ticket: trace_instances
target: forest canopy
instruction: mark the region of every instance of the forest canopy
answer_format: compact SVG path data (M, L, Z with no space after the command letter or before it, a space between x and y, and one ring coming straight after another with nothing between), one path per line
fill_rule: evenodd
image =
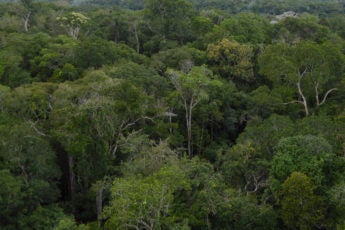
M345 229L345 224L345 25L345 2L333 0L132 0L20 0L14 1L0 0L0 230L28 229L80 230L141 229Z

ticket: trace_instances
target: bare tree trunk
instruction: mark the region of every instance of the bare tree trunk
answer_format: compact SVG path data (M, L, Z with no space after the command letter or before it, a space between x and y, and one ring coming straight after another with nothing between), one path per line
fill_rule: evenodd
M140 51L140 42L137 31L135 32L136 44L136 50L138 54Z
M140 42L138 33L138 29L140 21L136 20L135 20L132 25L132 32L134 35L136 43L136 50L138 54L140 51Z
M67 33L73 38L77 40L78 38L79 33L80 29L80 27L71 27L73 26L67 28Z
M204 127L205 129L204 125L204 121L203 120L201 127L201 131L199 139L200 139L199 142L198 154L201 154L201 150L203 145L204 137Z
M321 105L320 104L319 99L318 87L318 83L316 83L315 86L315 97L317 106Z
M26 186L30 185L29 184L29 177L25 169L25 166L21 164L19 164L19 166L22 171L23 178Z
M70 192L70 198L72 202L73 206L73 213L74 211L74 206L75 190L75 174L74 170L75 160L73 156L68 156L69 173Z
M184 103L185 109L186 115L185 113L186 118L187 134L187 143L188 155L191 159L192 155L192 149L191 145L192 139L192 106L187 104L186 100Z
M101 218L102 211L103 207L103 196L104 186L104 182L101 182L101 183L97 190L96 202L97 210L97 219L100 220Z
M24 24L24 28L25 32L28 32L29 30L29 22L31 14L31 11L27 12L29 13L23 15L22 17Z
M297 83L297 86L299 94L302 99L302 104L304 105L305 115L307 116L309 115L308 104L307 106L307 101L301 89L300 83L300 79Z
M118 20L115 20L114 31L114 42L117 43L118 43L118 42L120 38L119 24Z

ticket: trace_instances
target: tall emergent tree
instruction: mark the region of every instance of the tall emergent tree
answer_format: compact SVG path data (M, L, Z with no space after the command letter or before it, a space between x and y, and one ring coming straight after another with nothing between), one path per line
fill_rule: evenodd
M65 27L68 34L70 36L75 39L78 39L79 32L82 26L86 24L88 21L90 19L81 13L76 12L72 12L62 17L57 17L57 20L61 22L62 26Z
M17 9L17 10L19 14L22 19L25 32L27 32L29 31L30 23L30 18L32 14L33 8L33 0L20 0L20 4L21 3Z
M188 154L190 158L193 154L192 145L192 114L193 110L200 102L208 100L208 95L207 88L212 85L216 86L220 86L221 82L212 78L212 72L204 66L199 67L193 67L190 71L186 73L172 70L168 70L168 74L176 90L185 110L185 114L187 131L187 136Z

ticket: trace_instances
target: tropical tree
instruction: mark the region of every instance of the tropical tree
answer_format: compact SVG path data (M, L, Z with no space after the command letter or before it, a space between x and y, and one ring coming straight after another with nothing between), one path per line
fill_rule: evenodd
M270 178L271 186L273 190L277 189L284 180L293 172L300 172L306 174L313 182L317 186L321 186L329 184L328 169L329 171L329 164L332 164L334 156L332 148L324 138L310 135L303 136L294 136L281 139L276 148L276 152L271 163ZM335 168L334 170L339 170Z
M174 217L172 212L174 197L174 193L178 191L178 190L187 189L189 185L183 172L177 165L172 165L174 166L163 167L157 172L145 178L136 177L116 179L111 189L112 193L112 198L109 207L106 208L103 215L106 220L105 227L107 229L121 228L130 229L145 229L149 230L158 229L174 225Z
M66 30L68 35L75 39L78 39L79 34L81 27L88 23L89 20L90 19L81 13L77 12L72 12L62 17L57 17L57 20L60 21L62 26L65 27Z
M293 89L291 97L295 97L291 101L285 103L297 103L303 105L305 117L309 115L311 104L318 108L325 103L330 95L339 89L335 86L339 84L344 68L344 57L336 45L327 42L320 45L309 41L302 41L295 46L291 46L284 44L280 44L272 45L266 48L259 58L260 73L268 77L276 87L283 85L288 88Z
M30 23L30 19L33 12L33 1L31 0L20 0L20 4L21 3L18 7L17 10L19 13L22 19L24 28L24 31L27 32L29 31Z
M295 131L293 122L287 117L276 115L275 114L264 120L252 120L248 122L245 129L236 140L236 144L231 147L222 157L221 165L220 169L225 179L225 183L248 194L258 194L264 190L268 186L267 179L269 172L269 166L274 154L274 150L280 139L293 135Z
M220 25L220 27L228 33L230 37L237 41L241 43L260 44L266 43L270 42L271 37L272 27L269 22L268 19L263 16L251 13L240 13L232 17L224 19Z
M275 27L272 40L280 42L291 44L295 44L303 40L309 40L314 41L318 43L322 43L331 37L331 33L329 29L319 23L320 19L316 16L308 14L304 14L296 18L294 17L288 17L275 24Z
M121 148L125 148L132 145L134 141L141 138L139 129L140 123L144 121L149 122L155 115L153 106L145 106L151 100L144 92L125 80L119 79L113 79L106 75L101 71L92 71L84 78L74 82L67 82L59 85L59 88L53 93L54 100L52 104L53 110L50 117L51 133L55 140L64 150L65 160L64 164L68 169L67 181L69 197L75 211L77 207L86 208L82 203L76 202L77 197L88 201L87 193L91 186L98 181L102 181L107 176L113 176L114 171L114 167L117 163L126 158L126 151L121 152ZM96 213L96 208L93 213L89 211L89 215ZM86 167L93 170L85 170Z
M170 70L169 69L167 73L172 83L175 88L179 98L183 105L185 112L185 119L187 130L187 148L188 154L191 158L193 154L192 145L192 126L193 110L200 102L208 100L207 88L213 85L221 86L221 82L212 78L212 72L208 70L204 65L200 67L193 67L190 71L186 73L178 71Z
M78 42L71 38L65 35L59 35L53 42L48 44L47 47L41 49L38 55L34 57L31 61L31 71L34 78L40 81L46 81L61 82L67 80L75 80L79 77L78 72L75 66L74 59Z
M1 116L0 129L0 135L2 139L0 146L0 172L1 176L0 183L2 188L0 194L0 213L2 217L0 221L0 227L6 229L16 229L14 228L27 229L33 227L39 229L43 229L39 226L43 219L53 222L55 217L47 216L43 217L42 213L38 214L39 210L45 209L46 215L48 210L52 210L51 215L54 211L51 205L56 202L60 195L57 185L60 175L60 170L57 164L57 159L55 153L44 136L37 133L31 126L30 122L23 122L7 115L4 112ZM35 216L41 220L34 223L30 220ZM61 209L55 211L62 213Z
M314 193L315 186L310 178L304 174L299 172L292 172L290 176L286 179L282 186L280 193L281 197L281 202L280 200L281 208L280 213L282 219L288 228L295 229L306 229L321 228L324 217L324 210L322 206L322 199Z
M182 0L172 1L174 0L147 0L145 6L145 15L148 21L148 28L155 34L159 36L164 40L168 39L181 41L182 43L188 39L188 32L190 28L191 24L191 18L193 14L192 7L188 1Z
M208 45L207 52L207 56L211 65L214 65L213 71L220 74L223 77L232 80L237 84L250 83L254 81L254 67L253 63L254 53L253 48L249 45L243 45L235 41L231 41L227 39L223 39L217 43Z

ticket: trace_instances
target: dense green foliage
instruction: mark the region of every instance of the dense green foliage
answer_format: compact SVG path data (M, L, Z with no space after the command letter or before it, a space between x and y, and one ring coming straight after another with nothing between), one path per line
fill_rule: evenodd
M0 1L0 229L53 229L57 230L130 229L345 229L345 21L343 1L301 0L278 1L274 0L70 0L42 1L26 0ZM290 9L297 13L282 14Z

